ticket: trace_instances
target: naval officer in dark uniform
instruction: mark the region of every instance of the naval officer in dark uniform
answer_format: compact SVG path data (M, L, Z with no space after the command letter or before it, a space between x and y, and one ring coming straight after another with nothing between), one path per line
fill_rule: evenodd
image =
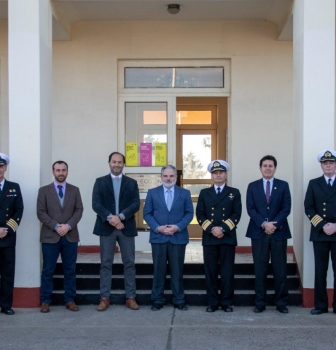
M0 152L0 272L1 276L0 295L0 301L1 313L8 315L14 315L12 308L14 283L15 263L16 232L21 220L23 212L23 202L19 185L13 182L7 181L4 176L10 161L8 156Z
M197 220L203 231L202 241L203 249L207 297L208 303L207 312L212 312L217 311L219 304L224 312L233 312L232 305L234 290L234 270L235 248L237 244L236 232L236 228L241 216L242 209L241 196L239 190L226 185L227 175L229 168L229 164L222 160L214 160L208 166L208 170L211 174L214 184L212 187L203 189L200 193L196 209ZM218 286L218 271L221 277L220 286ZM219 288L221 292L219 296L218 292Z
M336 161L336 152L333 150L324 150L318 154L318 161L320 162L323 173L321 177L311 180L308 186L304 202L305 212L311 223L310 241L313 242L315 265L314 302L315 309L311 310L311 314L318 315L328 312L327 279L327 273L330 254L334 273L336 273L336 204L336 185L335 181ZM333 312L336 313L336 284L334 275L334 281Z

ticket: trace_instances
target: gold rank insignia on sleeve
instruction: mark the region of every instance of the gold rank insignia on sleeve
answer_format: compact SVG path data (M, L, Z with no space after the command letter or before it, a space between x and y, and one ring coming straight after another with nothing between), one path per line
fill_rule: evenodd
M231 229L229 230L233 230L235 227L235 225L231 219L226 220L224 223Z
M208 220L206 220L202 225L202 229L205 231L211 224L212 223Z
M315 215L311 220L312 225L315 227L322 221L324 220L318 215Z
M18 226L17 222L15 220L11 219L7 222L7 224L10 228L11 227L14 232L17 230Z

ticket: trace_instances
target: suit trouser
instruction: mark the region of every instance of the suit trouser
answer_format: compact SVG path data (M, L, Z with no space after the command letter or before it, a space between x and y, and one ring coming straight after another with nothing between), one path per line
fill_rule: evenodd
M41 291L40 298L42 303L51 303L51 296L53 289L53 277L59 255L61 255L64 277L64 302L67 303L73 301L76 295L76 266L78 242L69 242L65 236L62 236L57 243L42 243L43 265L41 280Z
M267 286L267 275L270 255L274 279L275 299L274 301L276 306L286 306L288 302L287 270L287 239L281 240L276 240L273 235L264 234L261 239L252 239L252 249L255 272L255 306L266 306L267 304L266 296Z
M13 300L14 279L15 271L15 247L0 247L0 273L1 277L0 294L0 307L7 308L11 308Z
M235 246L226 244L222 244L218 245L204 245L203 250L205 273L206 290L207 294L208 304L212 306L218 306L219 304L223 306L232 304L234 291L234 274ZM221 278L220 285L221 295L218 294L218 272Z
M185 304L185 300L183 284L183 273L186 245L187 244L173 244L169 242L165 243L151 243L154 271L153 283L151 297L153 303L162 305L165 303L164 292L165 281L166 279L167 262L169 262L171 281L171 288L173 295L172 301L174 305L178 305Z
M135 277L136 273L135 264L135 238L126 236L120 231L116 229L109 236L100 236L100 253L101 257L100 280L100 290L101 298L109 298L111 291L112 266L114 259L114 253L116 245L117 241L120 248L122 261L124 268L124 281L126 298L135 297L136 295L136 286Z
M315 272L314 295L314 304L315 308L320 309L324 309L328 308L327 281L327 273L329 262L329 252L330 252L334 274L334 285L333 308L336 309L336 282L335 278L336 268L336 242L318 242L314 241L313 243L315 263Z

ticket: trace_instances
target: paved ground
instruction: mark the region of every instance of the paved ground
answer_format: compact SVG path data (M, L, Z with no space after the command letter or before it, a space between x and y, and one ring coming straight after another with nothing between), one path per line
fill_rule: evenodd
M15 309L16 313L13 317L0 314L0 350L87 350L105 350L109 349L128 350L190 350L220 350L224 349L235 350L254 350L258 349L277 350L315 350L320 349L327 350L336 349L335 331L336 315L332 313L316 316L311 316L308 309L297 307L289 307L290 313L286 315L276 312L274 307L268 307L263 314L255 314L250 307L235 307L233 313L229 314L219 311L212 314L206 313L204 307L189 307L189 311L179 311L168 305L158 312L152 312L148 306L144 306L138 311L132 311L123 306L113 306L105 312L95 312L95 306L81 306L80 312L70 312L62 306L52 307L50 314L41 314L38 309Z

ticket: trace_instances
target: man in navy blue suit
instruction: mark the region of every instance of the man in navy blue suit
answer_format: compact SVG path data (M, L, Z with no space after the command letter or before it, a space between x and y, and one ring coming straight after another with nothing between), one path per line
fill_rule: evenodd
M162 185L148 191L143 213L143 216L150 228L150 241L152 248L152 253L154 269L153 285L151 295L152 305L151 309L154 311L160 310L165 302L164 293L164 288L166 276L167 260L169 262L171 277L171 287L173 294L173 305L180 310L186 310L183 282L183 270L186 246L189 241L189 237L187 227L192 220L193 216L193 208L190 191L176 186L177 175L177 171L175 167L170 164L162 168L161 175Z
M289 187L287 182L274 178L277 166L277 162L274 156L266 155L260 161L260 171L262 175L262 179L250 183L247 190L247 198L246 202L247 210L250 220L247 230L246 236L252 239L252 249L255 271L255 305L254 312L258 313L263 312L266 308L267 303L266 298L266 285L268 265L270 256L273 271L275 288L275 301L276 309L281 313L288 313L287 305L288 301L287 272L286 273L287 255L287 239L291 238L291 234L287 220L291 210L291 197Z

